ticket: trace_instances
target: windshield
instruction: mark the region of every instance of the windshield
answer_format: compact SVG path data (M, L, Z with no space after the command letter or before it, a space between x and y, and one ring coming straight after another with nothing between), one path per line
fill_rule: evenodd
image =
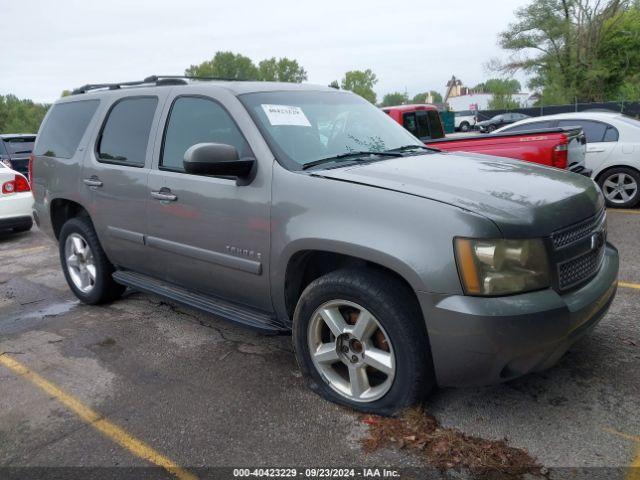
M307 163L356 152L382 152L400 148L409 145L424 146L420 141L378 108L360 97L349 93L339 92L294 92L288 91L245 94L239 97L253 118L278 160L287 168L297 170Z
M25 154L29 154L32 152L35 140L35 137L12 137L10 138L5 138L4 143L10 155Z

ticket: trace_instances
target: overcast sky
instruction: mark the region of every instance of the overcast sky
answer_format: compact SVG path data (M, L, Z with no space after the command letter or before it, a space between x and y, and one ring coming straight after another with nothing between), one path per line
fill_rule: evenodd
M186 0L168 2L145 0L74 1L70 0L0 0L0 59L0 94L13 93L20 97L45 102L53 102L62 91L88 83L135 80L154 74L182 74L187 66L210 59L217 50L229 50L247 55L255 61L274 56L296 58L308 72L309 82L327 84L349 70L371 68L380 79L375 89L380 99L385 92L407 90L410 95L432 89L444 92L446 81L454 74L471 87L488 77L483 64L493 57L505 57L497 44L497 34L514 20L513 11L530 0L434 1L323 0L314 2L299 0L238 0L234 1Z

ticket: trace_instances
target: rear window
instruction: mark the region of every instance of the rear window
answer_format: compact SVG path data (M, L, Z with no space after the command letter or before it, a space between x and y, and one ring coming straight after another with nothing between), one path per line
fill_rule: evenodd
M104 125L98 144L98 157L101 162L110 163L115 163L134 166L144 166L150 132L158 101L156 97L132 97L118 101L112 108Z
M7 151L10 155L27 155L32 152L35 139L35 135L30 137L14 137L4 138L3 141L5 147Z
M403 116L403 126L415 136L421 140L439 139L444 137L444 133L438 112L434 110L421 110L416 112L406 113Z
M47 116L36 143L35 154L61 158L71 158L74 154L85 131L99 104L99 100L83 100L80 101L56 104L51 109Z
M527 131L532 130L546 129L551 128L553 121L541 121L535 122L526 123L507 128L502 131L511 133Z

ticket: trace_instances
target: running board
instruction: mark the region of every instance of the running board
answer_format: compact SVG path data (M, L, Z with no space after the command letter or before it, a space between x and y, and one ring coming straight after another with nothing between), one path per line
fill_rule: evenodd
M254 309L225 301L214 297L193 292L146 275L124 270L118 270L111 275L116 282L136 290L164 297L184 305L198 309L230 321L244 325L267 333L276 334L287 333L291 330L275 318L275 317Z

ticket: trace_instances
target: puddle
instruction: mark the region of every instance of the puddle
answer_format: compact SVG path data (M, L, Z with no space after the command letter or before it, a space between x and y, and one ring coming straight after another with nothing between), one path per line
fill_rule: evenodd
M68 312L79 304L79 302L74 300L75 301L68 301L60 303L55 303L34 311L25 313L19 316L16 320L24 320L37 319L55 316L63 314Z

